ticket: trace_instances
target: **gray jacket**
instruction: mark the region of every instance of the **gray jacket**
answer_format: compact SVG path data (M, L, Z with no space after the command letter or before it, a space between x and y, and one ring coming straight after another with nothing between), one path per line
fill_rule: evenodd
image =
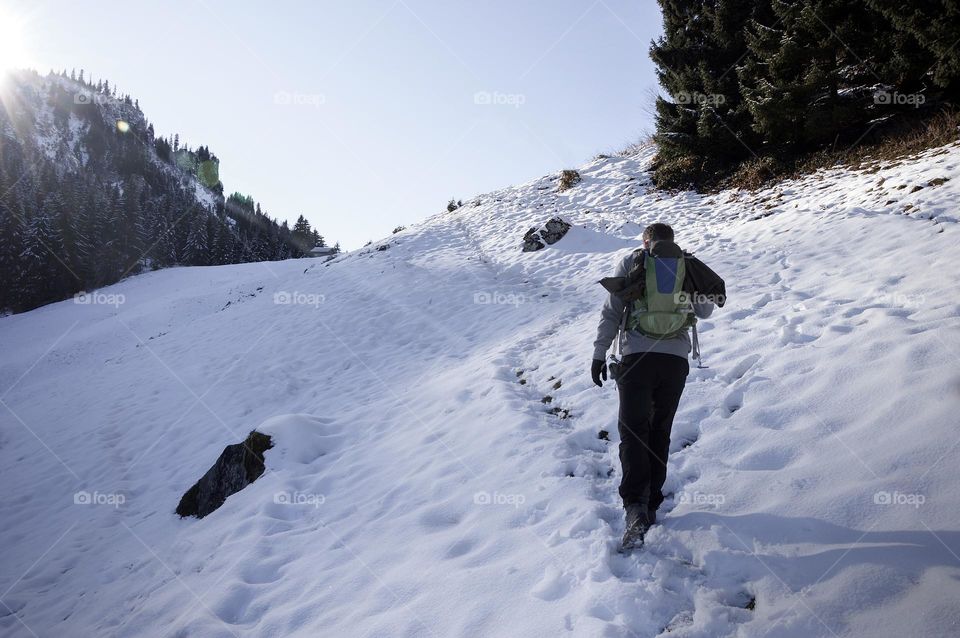
M672 339L655 339L634 331L625 331L621 348L623 355L650 352L670 354L687 358L691 350L689 330ZM594 359L605 360L607 351L618 334L625 307L624 302L614 294L610 294L603 307L594 345ZM626 276L635 259L635 254L632 252L620 261L613 276L618 277ZM697 317L703 319L708 318L713 312L714 304L710 302L694 303L694 312Z

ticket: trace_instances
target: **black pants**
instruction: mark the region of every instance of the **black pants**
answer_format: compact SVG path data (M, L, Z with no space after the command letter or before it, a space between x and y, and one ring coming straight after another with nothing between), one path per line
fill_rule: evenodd
M689 364L686 358L662 353L627 354L623 359L623 373L617 381L620 403L618 428L621 440L619 451L623 475L619 490L624 505L643 504L655 511L663 501L662 487L665 481L672 423L689 373Z

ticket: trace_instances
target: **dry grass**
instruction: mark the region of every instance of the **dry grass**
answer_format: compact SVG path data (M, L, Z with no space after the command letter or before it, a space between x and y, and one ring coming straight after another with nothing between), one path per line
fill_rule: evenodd
M569 189L581 181L581 176L576 170L566 169L561 171L558 189L561 192Z
M632 157L642 152L654 144L651 136L645 136L637 141L632 143L621 149L611 154L616 157Z
M881 165L889 166L926 150L957 142L960 138L960 110L944 110L927 120L909 124L874 141L858 144L844 150L829 149L816 152L792 162L782 162L770 157L760 157L744 162L728 177L722 180L714 187L706 190L715 191L729 187L756 190L776 181L800 177L822 169L844 167L856 170L878 170Z

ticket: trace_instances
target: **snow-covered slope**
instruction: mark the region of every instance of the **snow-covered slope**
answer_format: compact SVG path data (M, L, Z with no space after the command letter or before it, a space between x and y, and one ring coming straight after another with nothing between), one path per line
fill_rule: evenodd
M12 636L656 636L952 636L960 623L960 481L957 476L960 336L955 202L960 191L960 148L952 146L897 165L856 172L826 171L756 193L666 194L651 191L645 167L650 155L599 159L581 169L583 182L559 195L551 177L491 193L361 251L337 259L174 269L137 276L105 289L87 305L67 301L0 320L0 466L3 480L0 633ZM672 222L679 240L727 279L730 303L700 325L706 368L693 368L674 430L664 521L650 532L646 550L625 556L614 551L623 523L619 505L615 389L593 387L587 370L603 291L595 282L637 243L644 224ZM274 435L265 475L204 520L178 519L173 512L180 496L228 446L255 427ZM534 254L518 250L523 232L557 214L576 225L562 241Z

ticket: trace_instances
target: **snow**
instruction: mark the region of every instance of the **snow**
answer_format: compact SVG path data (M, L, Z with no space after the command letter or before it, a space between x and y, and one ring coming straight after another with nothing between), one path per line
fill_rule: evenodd
M580 169L582 183L558 195L552 176L487 194L384 241L327 262L302 260L151 272L98 291L89 303L63 302L0 319L0 404L3 501L0 631L4 635L177 636L822 636L951 635L957 633L960 535L956 416L960 391L960 285L954 263L958 232L954 207L960 193L960 147L952 146L879 169L824 171L754 193L666 194L649 189L650 148L633 157L599 159ZM672 221L680 243L726 277L730 302L700 326L706 368L693 367L675 424L662 523L651 530L645 550L624 556L615 550L624 526L619 502L615 390L593 386L587 370L603 292L598 284L652 221ZM227 446L256 428L273 436L263 476L203 520L176 518L177 500ZM565 239L537 253L520 253L522 233L556 214L575 225Z
M191 180L195 199L202 205L211 211L215 209L217 204L217 197L211 190L202 185L198 179L192 175L188 178ZM235 224L235 220L230 221Z

